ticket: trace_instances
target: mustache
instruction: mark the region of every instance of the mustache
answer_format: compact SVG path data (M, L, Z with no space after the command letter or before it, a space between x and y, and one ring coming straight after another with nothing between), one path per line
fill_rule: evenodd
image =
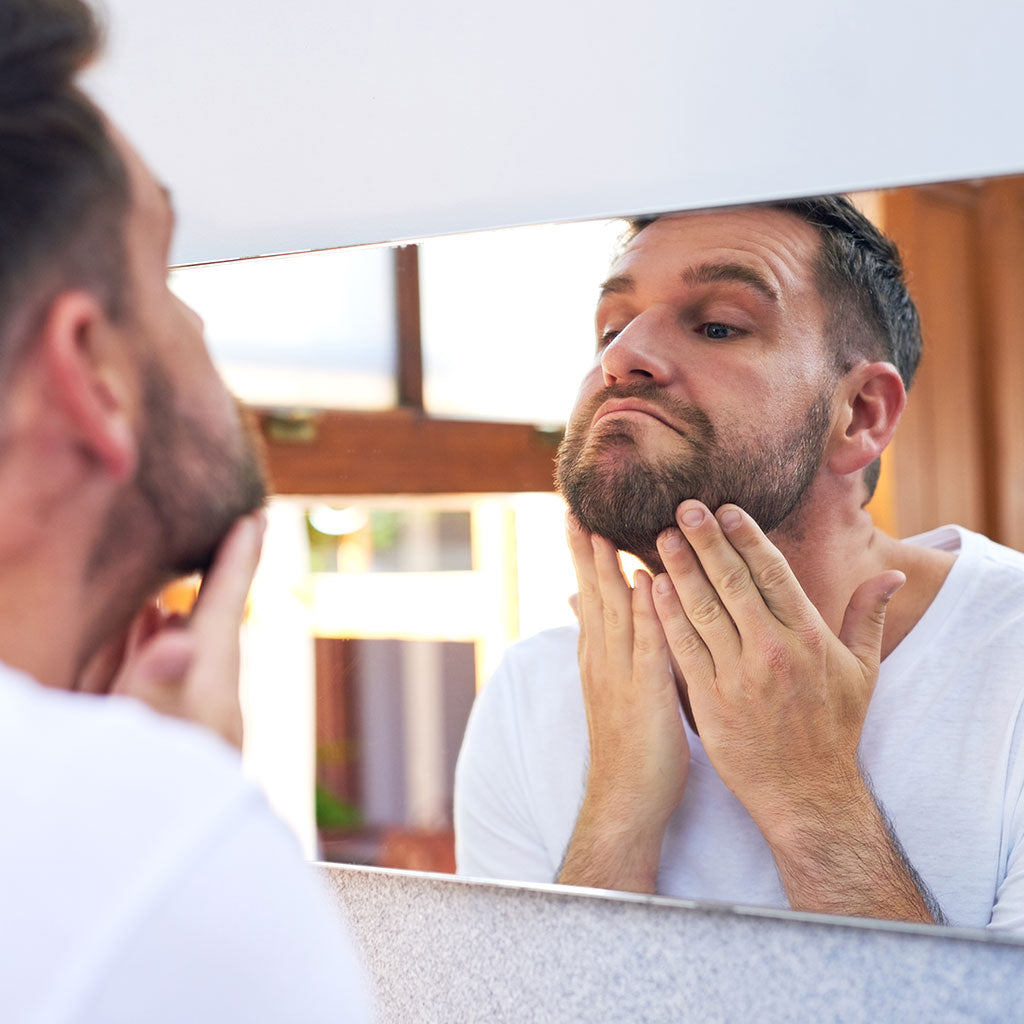
M579 429L587 429L598 409L608 400L637 399L647 402L658 409L669 423L686 426L699 435L710 439L714 438L714 428L707 414L699 407L669 394L659 385L651 381L639 380L605 386L589 398L584 406L579 409L574 419Z

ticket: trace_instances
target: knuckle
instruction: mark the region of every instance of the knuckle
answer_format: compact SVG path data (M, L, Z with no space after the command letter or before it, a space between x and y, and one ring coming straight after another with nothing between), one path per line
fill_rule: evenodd
M722 575L718 582L718 588L721 593L732 596L740 596L748 590L752 583L749 572L745 566L735 566Z
M616 628L622 623L622 618L617 607L613 604L607 603L603 605L603 619L606 626L610 628Z
M637 632L634 637L634 652L640 655L645 655L654 653L659 649L660 645L655 638L644 633Z
M716 597L705 597L696 601L687 611L687 616L696 627L714 625L720 618L724 609Z
M813 621L801 622L795 629L795 634L802 648L810 654L816 657L824 653L826 649L826 637L817 623Z
M776 642L769 642L763 650L763 657L766 665L772 675L779 676L785 676L792 670L793 662L790 650L783 644Z
M703 642L697 634L691 630L676 630L673 635L672 648L677 657L683 660L692 659L701 653L704 647Z
M787 563L780 559L774 559L760 571L757 581L760 589L770 591L778 590L786 585L790 581L791 572Z

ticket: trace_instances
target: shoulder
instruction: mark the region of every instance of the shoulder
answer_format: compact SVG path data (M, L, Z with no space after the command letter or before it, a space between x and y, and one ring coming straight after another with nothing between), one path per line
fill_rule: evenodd
M1017 574L1024 576L1024 553L998 543L979 533L955 524L948 524L930 531L907 538L901 543L954 554L959 562L1005 572L1010 576Z
M991 625L1000 622L1017 622L1024 614L1024 553L997 543L983 535L959 526L946 526L909 539L907 543L955 554L956 559L936 599L936 606L958 616L979 617ZM1024 644L1024 630L1020 640Z
M26 921L0 972L10 999L26 1010L45 997L48 1009L64 1012L96 1000L105 1010L94 1019L124 1019L124 999L148 1000L154 1020L181 1019L199 990L211 999L238 998L247 990L243 974L289 951L274 939L285 919L344 954L339 976L353 960L288 828L272 813L261 792L243 777L238 753L206 730L156 714L134 700L50 691L0 665L0 796L7 832L19 841L0 845L0 871L19 882L12 892L12 918ZM216 977L192 978L193 961L205 952L221 963ZM315 986L319 992L335 992L338 986L322 979ZM292 937L291 947L309 952L307 940Z
M879 679L882 693L891 681L901 678L915 680L915 694L947 695L951 707L977 685L985 685L986 700L975 711L1017 719L1024 687L1024 555L961 527L944 527L908 541L957 555L935 597L906 637L883 662Z
M43 889L47 872L53 872L51 892L38 894L42 900L61 890L85 918L101 910L105 902L143 882L156 886L158 874L168 872L227 817L266 814L259 791L243 779L238 752L200 728L159 716L133 699L51 691L4 668L0 668L0 774L6 823L21 841L0 847L0 866L9 877L12 871ZM74 856L75 872L64 869L67 856Z
M0 665L0 757L6 765L23 765L23 783L58 804L70 802L102 803L92 811L111 811L117 802L133 802L132 812L144 819L150 814L163 820L179 811L223 800L225 792L237 793L250 788L242 781L239 752L205 729L155 713L133 698L53 691Z
M576 666L576 655L579 632L577 626L571 625L546 630L514 643L508 648L503 659L501 667L514 671L527 667L544 667L550 669L560 669L568 665Z
M499 665L477 698L467 727L465 748L494 751L499 744L519 746L545 744L548 737L573 731L584 718L576 652L578 629L573 625L542 632L513 644L505 653Z
M563 700L566 694L577 692L579 688L577 654L578 628L573 625L543 631L510 646L481 694L488 701L519 704Z

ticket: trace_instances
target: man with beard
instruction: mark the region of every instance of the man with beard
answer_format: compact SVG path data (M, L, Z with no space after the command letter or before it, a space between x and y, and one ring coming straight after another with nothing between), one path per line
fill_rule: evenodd
M1024 763L1020 717L1024 690L1024 557L957 526L900 542L879 532L864 509L878 479L879 457L895 431L920 353L920 330L895 248L844 199L827 197L744 209L666 216L636 223L601 290L595 364L584 379L558 458L557 483L569 506L568 537L580 588L574 604L580 628L548 631L513 648L474 707L456 774L458 868L463 874L564 883L840 914L1009 928L1024 927ZM616 550L634 552L650 570L625 581Z
M97 48L97 27L81 0L3 0L0 4L0 693L0 808L5 823L0 868L4 883L1 985L4 1019L69 1021L362 1020L367 1018L365 985L351 947L287 829L270 811L261 793L241 777L239 756L238 631L261 543L265 486L256 442L209 360L199 319L168 288L166 267L173 220L168 196L136 154L75 85L75 76ZM207 570L195 612L183 623L140 608L172 577Z

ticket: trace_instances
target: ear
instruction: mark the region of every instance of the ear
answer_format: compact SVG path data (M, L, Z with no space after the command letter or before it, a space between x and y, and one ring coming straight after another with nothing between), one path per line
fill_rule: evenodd
M837 407L839 418L828 463L830 469L838 475L847 475L863 469L875 460L888 445L900 420L906 401L906 392L900 375L892 364L883 362L861 364L849 372L837 391L842 403Z
M60 294L51 305L37 337L50 390L52 404L58 405L76 434L78 442L105 470L119 484L135 472L138 451L132 415L135 382L130 373L130 364L99 299L86 291L68 291Z

